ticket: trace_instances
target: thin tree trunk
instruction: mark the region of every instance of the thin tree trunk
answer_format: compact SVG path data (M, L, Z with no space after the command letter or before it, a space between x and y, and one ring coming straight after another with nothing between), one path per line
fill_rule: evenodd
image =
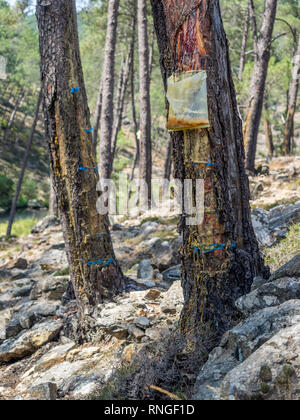
M250 3L249 1L246 13L244 29L243 34L242 44L241 48L240 63L238 78L241 82L242 81L244 68L245 68L246 56L246 52L248 37L249 32L250 16Z
M22 134L26 127L25 128L25 123L28 116L27 114L24 114L24 116L20 126L20 130L19 128L18 133L15 138L15 145L18 145Z
M236 321L235 299L249 291L254 277L260 275L267 277L270 271L265 268L252 225L249 201L250 197L249 186L244 166L244 154L241 122L238 111L230 64L228 45L222 22L219 0L151 0L161 59L161 66L166 89L167 78L171 76L173 71L179 73L193 69L203 69L207 71L208 107L211 128L172 133L175 174L175 178L183 182L187 179L203 179L205 188L205 209L204 222L191 227L184 210L179 226L183 234L182 261L182 282L185 303L181 319L181 329L184 333L201 336L209 348L214 347L218 337ZM196 186L192 198L196 202ZM213 249L217 243L220 249Z
M154 43L155 31L153 28L151 35L151 39L149 55L149 70L150 82L152 78L153 63L154 59Z
M138 126L136 110L135 101L135 52L136 30L136 25L137 21L136 17L137 5L137 1L135 0L134 5L134 10L133 25L132 32L133 30L132 47L132 56L131 67L130 80L131 98L132 116L134 128L134 133L136 145L136 152L130 180L132 181L134 178L135 170L139 164L140 156L140 142L138 136Z
M11 235L12 228L16 212L17 204L21 190L22 184L27 166L28 161L31 149L35 131L38 119L38 116L42 98L42 94L40 90L35 112L34 118L26 149L24 158L21 169L15 194L12 202L7 230L7 236Z
M95 112L94 117L94 122L92 138L93 150L96 157L97 155L98 133L99 131L100 125L100 121L102 108L103 88L102 77L101 78L99 89Z
M298 93L299 88L300 68L300 34L299 36L298 44L293 66L292 77L289 93L288 108L286 121L284 133L283 152L284 155L288 155L292 153L293 146L294 132L294 119L296 110Z
M266 143L267 152L268 160L270 160L273 158L275 149L274 147L273 138L272 127L270 122L269 107L267 102L267 98L265 98L265 102L264 106L265 110L264 115L264 128Z
M171 176L172 162L172 138L169 134L165 161L164 168L164 179L166 180L170 180Z
M53 177L51 173L50 178L50 185L49 204L49 212L50 216L52 216L59 217L58 210L58 205L55 191L53 183Z
M251 84L250 101L244 129L244 139L246 151L246 167L249 172L254 173L255 171L255 161L257 145L257 141L263 106L265 86L267 77L273 31L277 7L277 0L265 0L265 10L262 18L262 22L260 32L258 39L254 41L257 45L256 50L256 59Z
M13 125L15 117L18 111L18 110L22 103L25 94L24 90L19 96L17 100L13 110L10 116L7 127L6 127L4 135L4 139L3 140L5 145L7 143L10 131Z
M112 133L114 118L114 112L113 108L114 102L114 88L115 54L117 34L118 14L120 0L110 0L108 3L108 21L106 37L105 52L102 81L103 81L103 92L101 118L100 145L100 159L99 163L100 173L101 177L109 180L112 166Z
M113 169L114 159L117 145L117 141L118 135L122 126L122 122L124 110L125 98L127 90L128 84L131 69L132 53L132 49L130 45L125 64L122 64L122 69L120 73L117 99L116 104L116 108L114 114L114 123L112 139L113 148L112 153L112 171Z
M99 214L96 208L98 197L96 189L99 179L95 168L96 162L92 147L92 135L84 130L90 129L90 114L88 106L79 49L79 44L75 0L59 0L45 4L44 0L37 0L37 14L40 38L41 69L42 87L44 99L44 117L50 153L50 159L54 188L56 193L72 281L78 305L79 325L76 338L80 341L90 339L91 327L98 312L98 304L124 290L124 279L113 249L109 228L108 216ZM82 172L81 167L88 168Z
M151 182L152 172L152 155L151 132L151 116L150 93L149 53L148 35L147 26L147 0L138 0L138 31L140 78L140 151L139 174L140 180L143 180L147 184L148 190L148 194L144 194L144 189L140 189L140 202L142 207L146 209L151 206L151 190L152 186Z

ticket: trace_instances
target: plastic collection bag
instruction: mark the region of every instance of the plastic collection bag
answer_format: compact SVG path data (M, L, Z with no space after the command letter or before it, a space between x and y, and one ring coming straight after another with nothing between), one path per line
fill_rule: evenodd
M179 131L191 129L211 127L210 126L208 115L207 94L207 72L202 70L203 71L190 71L172 75L168 80L168 87L167 98L170 104L169 113L169 117L167 123L167 129L170 131Z

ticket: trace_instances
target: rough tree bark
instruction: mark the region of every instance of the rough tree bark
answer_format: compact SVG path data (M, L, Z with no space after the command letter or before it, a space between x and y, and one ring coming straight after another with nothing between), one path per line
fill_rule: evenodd
M269 270L265 267L251 221L249 185L244 166L244 153L241 121L238 111L230 64L227 41L222 22L219 0L151 0L161 59L161 65L165 88L167 79L174 72L190 71L192 69L206 69L208 76L208 103L211 129L196 129L172 134L175 172L175 177L183 182L186 179L204 179L205 189L205 211L204 222L196 226L192 226L187 223L187 215L183 212L179 225L183 235L183 246L181 251L182 269L182 282L185 303L181 319L181 330L186 334L203 337L208 347L213 347L216 339L236 321L235 299L249 291L254 277L258 275L269 276ZM204 251L213 244L223 244L225 248L206 253ZM195 201L196 187L192 193Z
M42 98L42 94L40 91L38 98L35 111L33 122L30 133L29 138L26 149L25 154L20 173L17 185L15 194L12 202L9 219L6 236L7 234L8 238L11 234L13 224L16 212L17 204L21 190L22 184L27 166L29 158L33 140L38 118Z
M117 34L118 14L120 0L109 0L108 5L108 20L106 36L105 51L102 79L103 86L102 99L102 105L100 125L101 126L100 137L100 161L99 159L100 176L106 179L110 178L112 163L112 135L114 116L114 81L115 77L114 73L115 69L115 54Z
M169 180L170 180L172 167L172 137L169 135L168 139L166 155L164 167L164 179Z
M105 299L124 290L124 279L114 253L109 230L108 216L99 215L96 208L98 196L96 189L98 178L95 168L96 162L92 147L92 135L86 132L90 127L90 117L80 56L75 0L55 0L50 3L43 0L37 0L37 15L40 39L41 69L44 114L46 133L49 144L51 171L61 219L72 281L78 305L79 325L77 333L78 340L86 340L90 338L90 326L93 322L93 316L97 316L97 306Z
M242 81L244 69L245 68L246 56L246 52L248 37L249 32L250 16L250 3L249 1L248 6L246 12L244 28L242 42L240 58L240 63L238 77L239 80Z
M141 205L146 208L151 206L151 191L152 185L151 181L152 175L152 155L151 132L151 116L150 93L150 82L149 59L149 49L147 23L147 0L138 0L138 34L139 56L140 78L140 151L139 174L139 179L146 182L148 189L148 195L147 197L141 194Z
M277 8L277 0L265 0L265 8L262 20L260 32L259 36L257 36L255 23L254 28L255 63L251 84L251 88L249 106L244 128L244 140L246 151L246 168L251 173L255 173L255 161L257 145L257 141L263 106L265 86L267 77L273 31ZM252 15L253 13L253 3L252 5ZM255 22L255 16L253 18Z
M298 93L299 88L300 68L300 34L299 36L298 44L293 66L292 77L289 93L288 108L284 133L283 152L284 155L288 155L292 153L294 133L294 119L296 110Z
M58 210L58 205L55 191L53 183L53 177L51 173L50 178L50 185L49 204L49 212L50 216L52 216L59 217Z

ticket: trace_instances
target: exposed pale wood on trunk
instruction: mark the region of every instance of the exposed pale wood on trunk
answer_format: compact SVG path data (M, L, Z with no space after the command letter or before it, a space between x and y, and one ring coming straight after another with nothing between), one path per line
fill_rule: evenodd
M205 187L205 219L203 225L191 226L187 225L187 216L184 212L178 227L183 234L182 261L182 283L185 301L184 308L181 318L181 328L183 332L195 335L207 333L205 340L208 348L215 345L214 337L218 337L235 322L236 312L233 300L249 291L253 278L258 275L269 276L269 270L265 268L252 225L249 201L250 197L248 180L245 171L242 126L238 111L230 64L227 39L223 28L219 0L185 0L151 0L161 59L161 66L165 86L173 71L188 71L192 69L206 69L208 74L208 103L211 128L207 130L191 130L184 132L172 133L175 177L183 181L187 179L204 179ZM225 249L206 254L199 253L195 248L215 243L225 244ZM212 162L212 167L206 168L205 161ZM234 242L238 248L231 247ZM196 189L193 193L195 199Z
M97 173L94 169L96 164L92 146L92 135L84 131L90 128L90 117L80 56L75 0L56 0L44 7L44 0L37 0L37 14L40 38L41 70L44 116L47 137L49 144L51 170L61 219L71 276L79 311L79 327L77 333L77 340L86 340L91 338L93 319L97 315L98 305L106 298L110 298L115 294L124 291L124 279L113 249L109 229L108 215L100 216L96 208L98 197L96 186L99 179ZM88 168L88 171L80 171L80 167Z

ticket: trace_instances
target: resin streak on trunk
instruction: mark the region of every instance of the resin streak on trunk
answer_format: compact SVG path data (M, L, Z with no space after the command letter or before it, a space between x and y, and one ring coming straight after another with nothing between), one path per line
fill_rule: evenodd
M250 213L248 180L245 173L242 131L242 124L239 116L231 72L227 42L222 22L219 1L215 0L208 1L152 0L152 5L160 52L162 73L166 89L168 77L174 72L197 70L206 70L210 128L189 130L182 132L172 133L175 173L175 177L181 179L204 179L205 189L205 219L203 225L189 226L185 213L180 222L180 228L183 233L182 264L182 283L184 291L185 303L181 321L182 331L195 333L200 327L210 328L210 333L217 336L234 322L236 315L233 302L239 296L249 291L254 276L259 275L267 276L268 272L262 260L252 226ZM211 244L225 244L225 249L206 254L196 250ZM205 163L213 163L208 168ZM236 244L237 248L233 248L231 244Z

